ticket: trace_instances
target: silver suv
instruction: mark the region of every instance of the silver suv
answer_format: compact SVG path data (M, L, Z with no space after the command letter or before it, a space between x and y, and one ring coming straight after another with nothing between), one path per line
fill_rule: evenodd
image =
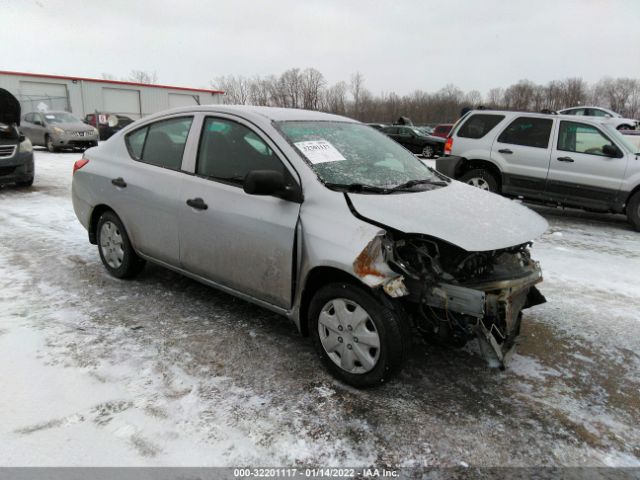
M524 309L545 301L534 285L542 280L539 265L530 258L528 243L546 230L546 221L526 207L449 179L428 168L406 149L374 129L344 117L302 110L259 107L205 106L170 110L135 122L83 156L74 166L72 193L74 209L109 272L118 278L133 277L148 260L291 318L304 335L310 335L324 364L335 376L359 388L378 384L400 369L417 331L439 342L459 346L477 336L489 356L503 364L514 346ZM482 206L477 212L468 205Z
M445 145L445 157L437 160L436 167L439 172L479 188L509 196L602 212L625 213L636 230L640 230L640 154L635 146L607 122L594 118L547 114L485 110L468 112L454 127Z
M22 123L21 130L30 140L32 144L44 146L52 153L63 149L86 149L98 145L98 129L86 124L70 113L62 111L48 111L46 112L31 112L24 115Z

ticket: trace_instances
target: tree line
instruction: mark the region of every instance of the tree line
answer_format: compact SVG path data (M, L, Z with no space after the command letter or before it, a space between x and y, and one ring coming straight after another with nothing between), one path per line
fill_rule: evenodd
M427 124L451 122L457 119L464 107L479 107L530 111L555 110L580 105L595 105L609 108L627 117L636 118L640 117L640 79L605 77L593 85L578 77L551 81L543 86L525 79L505 88L493 88L484 95L477 90L465 92L453 84L448 84L436 92L418 90L404 96L392 92L375 95L366 87L364 76L359 72L352 74L348 82L342 81L329 85L322 73L314 68L291 68L279 75L247 77L239 75L222 76L211 82L212 87L226 92L224 103L311 109L344 115L366 122L392 123L401 116L407 116L416 124Z

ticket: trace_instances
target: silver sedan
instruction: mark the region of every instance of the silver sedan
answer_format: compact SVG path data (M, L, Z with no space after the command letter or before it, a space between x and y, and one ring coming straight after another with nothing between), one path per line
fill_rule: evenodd
M311 111L262 107L203 106L164 111L133 123L96 148L91 148L74 166L72 195L75 213L95 245L107 270L117 278L134 277L148 260L291 318L303 335L311 336L323 364L338 378L360 388L384 382L400 369L416 334L456 347L477 338L490 360L504 366L515 343L524 310L545 301L534 285L542 280L539 265L529 256L528 243L548 227L541 217L519 204L452 180L427 167L411 153L380 132L347 118Z

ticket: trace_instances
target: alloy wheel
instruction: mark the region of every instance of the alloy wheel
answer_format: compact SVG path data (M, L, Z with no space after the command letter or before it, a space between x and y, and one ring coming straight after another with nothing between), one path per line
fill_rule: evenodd
M481 177L475 177L467 180L467 184L468 184L481 189L482 190L490 191L489 183L483 178Z

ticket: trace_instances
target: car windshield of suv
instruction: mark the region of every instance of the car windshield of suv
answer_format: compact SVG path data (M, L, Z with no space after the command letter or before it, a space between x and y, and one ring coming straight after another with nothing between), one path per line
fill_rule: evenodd
M640 155L639 148L631 142L622 134L615 128L611 125L606 124L601 126L610 137L618 143L623 145L625 149L632 153Z
M285 137L306 159L311 167L321 180L330 187L352 187L352 191L358 190L384 193L395 188L419 188L418 185L446 185L446 179L427 167L410 152L385 135L364 125L356 123L325 121L289 121L277 123L277 126Z
M43 113L47 123L57 124L64 123L78 123L81 121L71 114L62 112L60 113Z

